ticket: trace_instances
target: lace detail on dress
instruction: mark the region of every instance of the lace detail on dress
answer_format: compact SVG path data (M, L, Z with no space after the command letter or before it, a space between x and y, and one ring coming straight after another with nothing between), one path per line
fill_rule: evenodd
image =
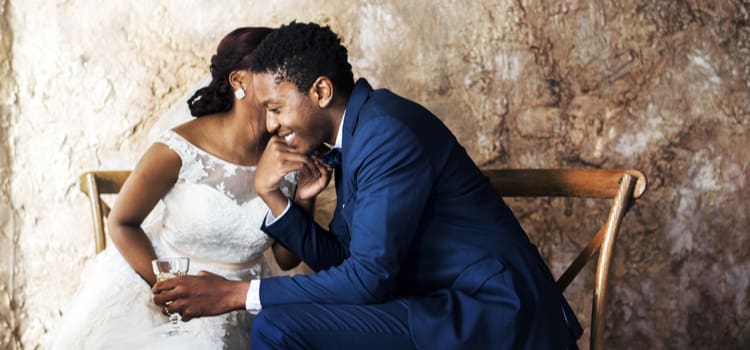
M161 135L157 141L166 145L181 157L182 163L177 182L202 183L209 185L241 205L257 197L253 185L253 179L255 171L255 166L242 166L228 162L209 153L192 144L174 131L170 130ZM293 198L296 188L298 173L293 172L286 175L280 185L283 194L289 198Z
M295 194L296 188L298 181L298 172L295 171L287 174L284 179L280 184L280 189L284 195L288 198L293 198Z
M254 191L252 180L255 170L255 166L241 166L227 162L197 147L172 130L164 133L157 141L165 144L178 154L182 161L178 182L201 183L209 185L241 205L251 200L257 196Z

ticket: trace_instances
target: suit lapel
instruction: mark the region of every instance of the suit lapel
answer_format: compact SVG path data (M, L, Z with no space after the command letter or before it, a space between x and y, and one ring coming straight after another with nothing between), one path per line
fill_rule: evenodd
M364 79L359 79L356 83L350 96L346 109L346 114L347 116L344 123L344 128L342 146L345 154L351 143L351 137L355 130L358 123L360 110L373 90L369 83Z
M342 139L342 172L341 184L337 184L337 196L342 196L339 203L342 204L347 202L351 196L353 190L351 181L353 180L351 173L352 169L349 163L350 159L346 156L351 152L352 137L358 124L361 109L373 90L369 83L364 79L359 79L356 83L350 96L346 109L346 117L344 121Z

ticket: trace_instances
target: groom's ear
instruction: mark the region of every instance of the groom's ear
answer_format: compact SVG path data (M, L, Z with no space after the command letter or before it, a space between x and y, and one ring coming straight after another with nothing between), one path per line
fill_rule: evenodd
M324 76L319 76L315 81L309 91L309 95L312 100L312 102L320 108L325 108L330 104L333 99L334 92L333 85L332 81L328 77Z

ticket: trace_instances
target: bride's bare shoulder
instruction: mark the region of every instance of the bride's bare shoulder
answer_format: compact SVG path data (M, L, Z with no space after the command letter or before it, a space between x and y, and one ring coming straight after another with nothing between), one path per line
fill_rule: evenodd
M199 146L216 136L218 127L217 118L212 115L208 115L199 118L195 118L190 120L171 129L171 130L179 135L192 144Z

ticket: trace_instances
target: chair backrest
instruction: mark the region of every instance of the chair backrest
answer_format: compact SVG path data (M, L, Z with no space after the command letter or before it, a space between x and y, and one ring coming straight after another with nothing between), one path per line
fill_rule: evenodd
M483 171L497 191L504 197L569 197L611 199L612 203L606 222L557 280L558 286L563 292L599 249L599 255L596 267L591 324L590 349L598 349L604 348L605 305L608 275L614 243L624 217L631 205L646 192L647 179L641 172L633 170L585 169L515 169L505 170L487 169Z
M105 219L109 216L110 208L100 195L107 194L114 194L118 193L130 173L129 169L121 171L88 171L80 175L79 180L80 189L83 193L87 194L90 204L94 230L95 251L98 253L105 249L106 245L105 232Z

